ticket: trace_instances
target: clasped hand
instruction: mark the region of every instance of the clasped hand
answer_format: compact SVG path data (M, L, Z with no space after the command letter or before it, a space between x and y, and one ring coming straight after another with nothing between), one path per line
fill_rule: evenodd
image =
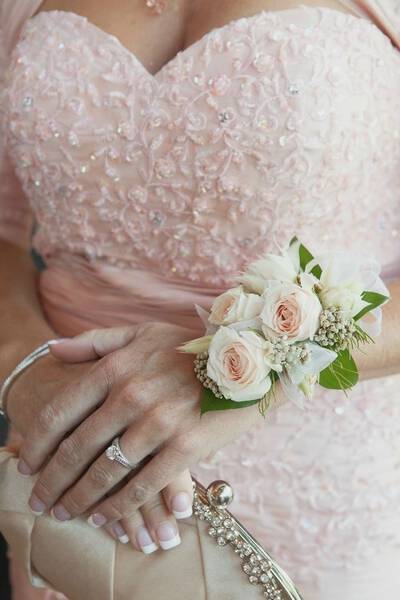
M70 363L90 361L83 375L64 386L37 414L29 427L20 450L19 470L26 475L40 472L30 499L30 507L38 514L50 509L54 518L65 521L89 512L89 522L96 527L104 526L123 542L130 540L135 548L150 552L159 547L168 548L180 542L175 519L189 514L192 501L192 483L188 469L248 429L257 417L257 411L251 407L200 416L199 406L201 387L193 372L193 357L177 352L176 347L194 336L188 329L168 324L151 322L137 326L93 330L52 346L51 352L55 358ZM133 464L146 459L144 466L130 474L124 466L108 459L104 451L118 434L123 452Z

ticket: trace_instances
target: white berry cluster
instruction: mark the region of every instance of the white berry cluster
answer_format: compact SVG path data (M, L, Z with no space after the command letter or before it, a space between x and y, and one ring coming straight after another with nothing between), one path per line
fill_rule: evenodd
M217 398L224 398L223 394L220 391L218 386L207 374L207 370L208 352L204 352L197 354L194 360L194 371L197 378L202 383L203 387L210 389Z
M354 337L356 333L356 326L354 321L351 317L350 320L339 307L332 307L324 310L321 315L320 320L320 326L314 338L314 341L318 342L321 346L340 351L344 350L350 346L354 340Z
M272 363L281 365L283 368L300 362L302 363L306 362L309 356L309 352L305 344L290 344L287 334L279 338L278 338L272 342L273 346Z

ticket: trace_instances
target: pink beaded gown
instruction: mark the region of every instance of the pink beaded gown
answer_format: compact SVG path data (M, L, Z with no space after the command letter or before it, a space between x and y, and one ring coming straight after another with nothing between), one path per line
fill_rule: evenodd
M210 31L152 75L120 41L77 14L57 10L36 14L40 1L1 0L0 53L2 70L1 125L0 236L27 247L31 244L46 262L37 287L46 317L60 336L69 336L89 328L161 320L187 325L201 333L194 302L208 308L214 296L233 284L233 277L250 261L267 251L275 251L296 232L315 252L340 247L372 253L382 262L385 281L400 275L400 6L399 0L343 2L352 12L304 6L244 17ZM192 470L201 481L226 478L236 490L235 513L292 576L306 600L374 600L400 597L400 375L363 382L349 395L321 390L303 411L289 404L271 412L257 427ZM15 574L14 599L58 598L54 592L37 590ZM35 223L32 242L28 234Z

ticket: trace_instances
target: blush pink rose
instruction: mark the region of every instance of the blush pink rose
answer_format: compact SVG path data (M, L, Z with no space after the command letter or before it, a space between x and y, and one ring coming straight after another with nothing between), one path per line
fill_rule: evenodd
M237 331L229 327L221 326L213 337L208 350L209 354L207 366L207 374L218 386L225 398L238 402L261 399L271 388L271 380L269 376L270 370L267 359L271 351L271 343L253 331Z
M209 322L216 325L226 325L241 321L255 318L259 315L265 303L260 296L256 294L249 294L244 292L242 287L238 286L227 291L216 298L212 305L209 317Z
M316 294L310 289L303 288L295 284L274 282L263 295L265 303L260 316L263 324L262 329L267 338L272 338L281 337L286 335L291 342L312 339L319 327L320 317L322 310L321 304Z

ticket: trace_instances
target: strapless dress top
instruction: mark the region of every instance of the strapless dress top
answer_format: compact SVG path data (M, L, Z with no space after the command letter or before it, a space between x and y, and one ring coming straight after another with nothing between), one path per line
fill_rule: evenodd
M233 277L250 261L267 251L274 251L296 233L316 251L338 246L374 254L389 273L398 268L400 256L400 54L387 36L370 20L326 8L305 7L273 12L263 11L216 28L179 53L153 76L117 38L78 15L62 11L41 12L25 22L12 53L5 90L7 149L37 221L33 245L49 265L41 288L45 297L64 285L66 271L83 270L87 295L91 274L100 268L111 279L123 269L138 297L157 282L163 310L176 289L181 293L176 316L193 313L193 299L206 300L233 283ZM56 263L60 276L46 284ZM73 311L73 298L67 298L69 311Z

